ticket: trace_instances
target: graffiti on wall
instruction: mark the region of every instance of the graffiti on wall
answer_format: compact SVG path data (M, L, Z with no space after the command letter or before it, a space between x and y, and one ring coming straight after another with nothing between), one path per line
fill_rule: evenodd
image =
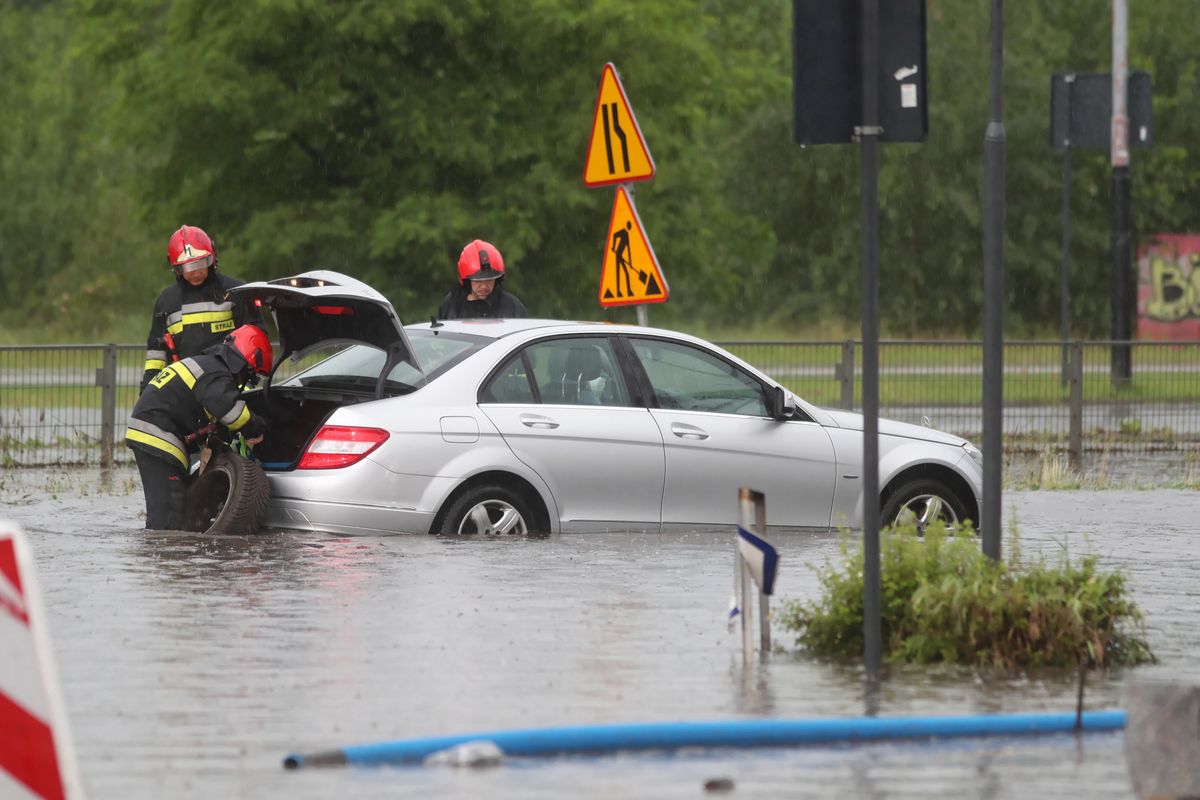
M1138 338L1145 340L1200 340L1200 235L1178 234L1161 234L1153 237L1139 252L1138 313Z

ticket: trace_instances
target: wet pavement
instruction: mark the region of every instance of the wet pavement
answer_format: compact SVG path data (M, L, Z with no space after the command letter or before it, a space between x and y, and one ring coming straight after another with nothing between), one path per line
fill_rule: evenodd
M732 583L732 533L569 535L542 539L462 540L417 536L343 538L291 532L224 538L143 532L136 517L144 507L135 472L121 472L112 493L99 492L93 472L7 471L0 478L0 516L21 522L33 545L83 780L89 796L123 798L702 797L705 779L731 778L734 797L1130 797L1122 734L984 740L510 761L502 767L470 772L430 768L282 770L283 756L363 743L498 729L612 722L858 716L870 707L884 716L1074 710L1077 685L1074 673L999 674L945 667L889 668L878 695L867 698L859 669L797 655L787 634L775 628L776 649L765 662L742 667L739 637L724 625ZM1005 527L1015 520L1024 557L1097 554L1103 567L1126 570L1147 620L1147 636L1160 664L1087 676L1086 708L1118 708L1128 680L1200 680L1198 491L1157 489L1148 491L1005 491ZM777 537L783 560L776 594L782 598L813 598L818 588L811 566L837 555L837 534Z

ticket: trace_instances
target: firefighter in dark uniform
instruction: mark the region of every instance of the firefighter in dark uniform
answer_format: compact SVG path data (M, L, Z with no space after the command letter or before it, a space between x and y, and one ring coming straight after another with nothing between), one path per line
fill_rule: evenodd
M141 390L165 367L175 360L200 354L207 348L222 341L229 332L245 324L264 325L258 308L247 302L233 302L227 296L229 289L244 282L217 272L218 259L212 240L201 228L184 225L171 236L168 245L168 261L177 279L162 291L155 302L147 347Z
M505 291L503 287L505 268L501 253L490 243L475 239L464 248L460 255L458 266L460 284L445 296L438 310L437 318L445 320L471 318L523 318L529 316L526 308L517 296Z
M188 437L213 421L246 437L248 444L258 444L265 432L265 421L252 413L241 396L241 386L258 374L269 374L274 354L266 334L255 325L243 325L227 335L224 341L198 355L173 362L156 374L138 399L128 423L126 444L133 449L143 486L147 510L146 529L177 530L181 528L187 476L190 467Z

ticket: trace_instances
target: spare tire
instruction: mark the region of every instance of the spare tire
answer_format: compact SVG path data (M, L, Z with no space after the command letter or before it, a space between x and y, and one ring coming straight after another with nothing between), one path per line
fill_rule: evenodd
M269 482L260 464L228 450L215 451L202 475L192 480L187 490L184 507L184 529L211 534L251 534L259 531L269 500Z

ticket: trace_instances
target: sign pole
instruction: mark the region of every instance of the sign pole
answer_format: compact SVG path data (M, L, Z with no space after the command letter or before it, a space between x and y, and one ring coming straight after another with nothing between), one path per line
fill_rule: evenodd
M1112 0L1112 105L1110 154L1112 170L1112 224L1111 241L1112 263L1111 309L1113 346L1111 354L1111 382L1114 387L1128 386L1132 373L1130 341L1132 337L1129 310L1128 293L1131 270L1131 233L1130 210L1131 180L1129 162L1127 96L1128 60L1127 44L1128 26L1128 0Z
M877 679L881 666L881 627L878 432L878 354L879 350L878 301L878 244L879 102L878 82L879 62L879 0L862 0L862 126L856 129L860 144L860 192L862 283L863 386L863 483L864 623L864 660L867 674L871 680Z
M983 451L985 460L981 533L983 554L995 560L1000 559L1002 480L1003 371L1004 242L1006 133L1003 121L1003 0L992 0L990 33L989 118L985 135L984 261L983 390Z
M1066 115L1068 122L1066 138L1063 144L1062 177L1062 250L1060 270L1060 328L1061 350L1061 385L1066 386L1069 380L1069 312L1070 296L1069 283L1071 220L1071 155L1072 143L1070 139L1069 123L1071 111L1071 96L1076 77L1072 73L1064 77Z

